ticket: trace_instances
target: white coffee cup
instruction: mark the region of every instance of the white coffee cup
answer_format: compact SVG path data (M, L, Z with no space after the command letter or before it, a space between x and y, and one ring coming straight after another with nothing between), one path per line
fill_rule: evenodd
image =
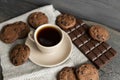
M64 39L64 36L62 28L61 30L57 25L49 24L45 24L40 26L34 31L31 31L28 35L29 39L35 43L38 48L41 52L42 53L46 53L44 54L48 53L51 53L56 51L60 51L59 50L63 43ZM40 41L38 39L39 36L37 35L41 33L42 35L41 31L42 33L42 29L44 33L44 29L48 29L46 28L51 28L56 30L56 32L58 32L60 36L60 40L56 43L54 45L46 46L40 43ZM56 40L56 37L53 39L51 40ZM50 34L46 34L44 35L48 35ZM49 33L49 32L48 31L48 33ZM52 36L51 35L51 37L52 37Z

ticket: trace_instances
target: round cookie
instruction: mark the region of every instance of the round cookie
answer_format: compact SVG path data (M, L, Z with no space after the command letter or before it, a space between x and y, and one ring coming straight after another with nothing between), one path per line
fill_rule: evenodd
M49 23L48 22L48 18L44 13L40 12L33 12L35 13L31 13L28 17L28 22L32 27L36 29L37 27L43 24Z
M30 50L29 47L23 44L19 44L17 45L11 50L10 55L10 61L11 61L13 65L17 66L22 64L26 61L27 61L30 54Z
M6 26L2 28L0 35L0 39L4 42L7 43L11 43L18 39L18 37L19 37L17 33L19 32L19 29L14 26L13 27L10 23L10 25L6 25Z
M3 42L7 43L11 43L18 39L18 38L21 39L27 37L28 34L30 30L29 26L25 23L21 21L17 21L19 22L12 23L7 25L3 27L1 31L0 38Z
M64 68L58 73L57 80L76 80L76 79L73 68L69 67L66 67Z
M73 27L76 23L76 19L73 15L67 14L62 14L58 16L56 20L56 24L61 27L61 28L66 29Z
M76 73L78 80L99 80L99 76L98 71L93 65L89 64L85 64L81 65L78 69L77 67Z
M19 39L23 39L23 38L27 37L28 33L30 32L30 28L29 27L25 22L20 21L13 24L15 25L15 26L19 28L20 31L18 32L19 38Z
M109 32L104 28L98 25L93 25L89 30L89 32L92 38L99 41L104 42L108 40L109 38Z

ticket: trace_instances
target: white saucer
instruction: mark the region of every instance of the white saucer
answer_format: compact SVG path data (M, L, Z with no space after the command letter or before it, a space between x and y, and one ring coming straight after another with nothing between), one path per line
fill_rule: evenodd
M28 38L27 38L25 43L28 47L29 45L30 50L30 54L29 59L34 63L40 66L47 67L52 67L57 66L65 62L70 56L72 49L72 42L69 36L64 32L63 32L65 37L64 41L65 40L59 51L52 53L45 54L41 52L40 51L36 46L34 42L33 42Z

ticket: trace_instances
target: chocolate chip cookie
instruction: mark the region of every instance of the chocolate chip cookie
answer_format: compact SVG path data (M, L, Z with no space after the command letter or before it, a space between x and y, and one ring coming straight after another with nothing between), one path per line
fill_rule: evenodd
M56 20L56 24L62 28L63 29L67 29L73 27L76 23L76 19L73 15L67 14L62 14L58 16Z
M93 65L89 64L84 64L80 66L76 71L76 73L78 80L99 80L99 76L98 71Z
M3 42L7 43L11 43L18 39L19 36L18 35L19 29L14 26L11 25L13 24L8 24L10 25L5 25L7 26L3 27L0 33L0 38Z
M69 67L66 67L64 68L58 73L57 80L76 80L76 79L73 68Z
M30 54L30 50L29 47L23 44L17 44L10 52L10 61L11 61L13 65L18 66L22 64L26 61L27 61Z
M101 26L97 25L93 25L90 29L89 32L92 38L99 41L104 42L108 40L109 38L109 33L106 29Z
M17 21L19 22L15 22L7 25L3 27L0 33L0 38L3 42L7 43L11 43L18 39L18 38L21 39L27 37L28 34L30 30L29 26L25 23L21 21Z
M20 22L15 22L14 25L19 28L20 31L18 32L19 38L20 39L26 38L29 32L30 32L30 28L29 27L25 22L19 21Z
M49 23L48 22L48 18L44 13L40 12L33 12L35 13L31 13L28 17L28 22L32 27L36 29L38 27L43 24Z

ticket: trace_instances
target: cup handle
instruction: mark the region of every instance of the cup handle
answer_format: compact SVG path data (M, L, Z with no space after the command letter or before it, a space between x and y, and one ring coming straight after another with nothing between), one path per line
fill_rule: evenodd
M29 39L34 42L34 31L30 31L28 35Z

